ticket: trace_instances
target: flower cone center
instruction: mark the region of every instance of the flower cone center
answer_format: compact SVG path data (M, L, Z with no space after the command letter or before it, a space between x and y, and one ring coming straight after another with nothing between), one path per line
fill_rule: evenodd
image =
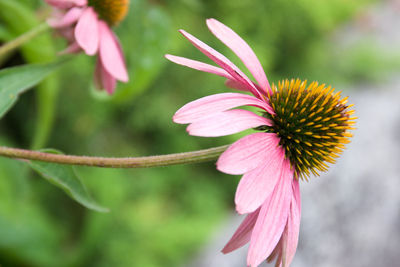
M351 105L347 105L347 98L341 99L340 92L335 93L333 88L313 82L307 86L307 81L295 80L287 80L279 82L277 87L274 83L272 89L273 93L268 95L269 101L276 114L275 115L265 114L272 122L272 127L267 127L267 131L276 133L280 138L280 144L285 150L285 154L295 169L296 177L308 179L311 173L315 175L319 175L318 171L326 171L328 167L326 163L334 163L336 158L344 150L344 145L350 142L348 138L353 136L347 131L353 129L356 117L350 117L354 114L354 110L350 110Z
M124 19L128 11L129 5L129 0L89 0L89 5L93 7L99 16L99 17L105 21L111 26L113 26L117 24Z

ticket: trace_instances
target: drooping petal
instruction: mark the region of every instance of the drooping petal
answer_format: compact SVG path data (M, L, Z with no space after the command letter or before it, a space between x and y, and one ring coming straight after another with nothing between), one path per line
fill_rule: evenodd
M216 164L219 171L226 173L235 175L239 174L243 174L256 168L268 161L271 160L273 155L278 148L279 138L274 133L253 133L240 139L231 145L219 158Z
M92 7L87 7L83 12L76 26L75 31L75 37L77 42L85 52L88 55L94 55L98 51L99 43L99 23L98 18L96 13Z
M116 79L107 72L102 64L101 60L99 59L98 58L94 75L94 83L96 88L101 89L105 89L109 95L114 93L116 86Z
M287 221L290 207L290 203L292 195L292 189L293 171L291 170L289 161L285 160L282 174L272 194L262 206L260 212L258 219L252 233L248 255L247 262L249 266L253 267L257 266L270 255L280 239Z
M80 17L81 16L83 11L82 8L75 7L68 10L68 11L65 15L60 18L52 18L48 20L48 23L51 27L56 28L61 28L70 26L76 22L77 22Z
M300 226L301 210L299 185L298 180L294 180L292 185L293 193L291 203L289 216L287 222L283 236L282 251L282 267L286 267L290 266L296 252L297 247L298 243Z
M86 6L87 4L87 0L45 0L48 4L58 8L66 9L69 8L76 6L81 6L79 7Z
M77 42L74 42L70 44L67 48L60 52L59 53L60 55L67 54L72 54L77 53L81 51L82 51L81 48Z
M183 30L180 30L181 33L197 48L208 57L225 70L236 80L241 83L248 88L248 91L252 92L255 96L260 98L262 97L260 93L249 78L236 66L228 59L224 56L215 50L193 36Z
M119 42L106 23L102 21L99 21L100 37L100 56L104 67L110 75L123 82L127 82L129 79L122 50L120 46Z
M241 214L252 212L262 205L273 191L278 181L281 177L285 167L284 160L285 154L282 148L275 145L268 150L268 156L265 161L258 167L251 171L244 174L240 181L237 189L235 197L236 209L240 215Z
M252 112L245 110L235 109L222 112L216 113L201 120L198 120L194 122L187 127L187 130L190 135L208 137L214 137L228 135L240 132L247 129L256 127L264 125L270 125L270 121L263 117L257 115Z
M258 217L260 209L257 209L257 210L247 215L246 217L238 228L234 234L222 250L223 253L226 254L231 252L241 247L250 241L251 234L254 226Z
M177 123L183 124L190 123L203 118L212 114L241 106L246 106L246 105L259 107L265 110L272 109L267 103L256 98L252 96L247 95L238 93L221 93L201 98L197 100L191 102L185 105L177 111L173 117L173 121Z
M297 245L299 241L300 223L300 216L301 218L299 207L299 203L297 203L295 196L296 193L293 192L292 200L290 204L290 211L287 223L283 237L282 252L283 255L282 260L282 267L288 267L292 261L296 253ZM297 182L298 185L298 181Z
M261 87L266 95L266 90L271 90L269 83L261 64L253 51L247 43L237 34L231 29L225 25L218 21L214 19L208 19L207 24L211 32L226 45L237 55L249 70Z
M181 65L201 71L211 73L230 79L232 79L232 78L229 73L227 73L224 69L217 67L201 62L181 57L168 54L164 56L169 60L177 64Z

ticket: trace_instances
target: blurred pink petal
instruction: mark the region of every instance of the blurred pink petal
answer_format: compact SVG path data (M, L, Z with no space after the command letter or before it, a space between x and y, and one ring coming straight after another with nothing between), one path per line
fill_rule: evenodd
M230 109L246 105L251 106L255 106L266 110L270 110L271 108L267 103L256 98L252 96L236 93L223 93L204 97L194 101L187 104L178 110L173 117L174 122L183 124L190 123L217 112L221 112Z
M177 64L192 68L200 71L212 73L229 79L233 79L232 78L229 73L228 73L223 69L204 63L198 61L192 60L186 58L170 55L168 54L164 56L169 60Z
M262 89L265 94L267 89L271 92L270 86L268 80L262 67L257 57L247 43L231 29L218 21L214 19L208 19L207 24L211 32L226 45L239 57L252 74Z
M265 163L271 156L269 153L274 152L278 148L279 138L275 134L269 133L254 133L240 139L231 145L219 158L217 162L217 169L222 172L235 175L245 173L254 169Z
M285 156L284 151L281 147L273 146L266 151L267 157L264 156L265 162L258 167L244 174L238 185L235 198L236 208L239 214L242 214L252 212L258 208L268 197L273 191L278 181L282 174L284 166L284 158Z
M213 114L213 115L206 117L202 120L198 120L189 125L187 129L190 135L208 137L214 137L228 135L240 132L247 129L270 124L269 120L263 117L257 115L252 112L246 110L234 109L235 110L230 110Z
M252 267L258 266L273 250L277 244L282 234L287 221L292 193L292 188L293 172L290 168L290 164L288 160L285 161L282 174L270 198L262 205L259 216L252 233L248 255L247 264Z
M66 54L72 54L77 53L81 51L82 51L82 50L78 43L77 42L73 42L73 43L69 45L66 49L58 53L61 55Z
M224 69L236 80L241 83L249 89L247 90L251 92L257 97L261 97L261 95L253 84L246 75L237 68L231 61L221 54L215 50L193 36L183 30L180 30L181 33L197 48L208 57L212 60L218 65Z
M107 72L118 80L125 82L129 80L122 51L118 41L106 23L102 21L99 21L100 35L100 55L103 65Z
M222 250L223 253L226 254L231 252L241 247L250 241L251 234L254 226L258 217L260 209L257 209L257 210L253 212L246 216L246 217L238 228L234 234Z
M96 88L101 89L105 89L109 95L114 93L116 87L116 83L117 83L116 79L107 72L102 64L101 60L99 59L98 58L96 65L96 67L94 77L94 83Z
M87 7L83 12L76 26L75 31L75 37L77 42L85 52L86 54L91 55L96 54L99 46L99 23L98 18L96 13L92 7Z
M76 23L82 14L82 9L77 7L73 7L75 8L72 8L62 17L58 19L54 18L49 19L48 22L49 25L54 28L61 28L70 26L75 23Z
M45 0L47 3L55 7L65 9L70 8L76 6L86 6L87 4L87 0Z

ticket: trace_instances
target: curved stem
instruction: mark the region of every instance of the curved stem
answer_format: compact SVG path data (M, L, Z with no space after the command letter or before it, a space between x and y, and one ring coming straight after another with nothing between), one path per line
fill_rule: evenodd
M197 163L215 160L227 149L229 145L207 149L189 152L171 154L155 156L137 157L115 158L99 157L79 156L56 154L14 148L4 147L0 146L0 156L19 159L42 161L61 164L90 166L94 167L117 168L140 168L164 166L192 163Z
M11 41L4 44L4 45L0 46L0 56L1 56L10 52L29 41L39 35L43 33L51 27L46 23L43 23L25 33L19 36L15 39Z

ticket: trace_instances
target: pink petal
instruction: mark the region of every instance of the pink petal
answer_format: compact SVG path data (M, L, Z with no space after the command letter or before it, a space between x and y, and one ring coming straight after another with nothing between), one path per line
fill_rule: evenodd
M247 95L238 93L221 93L201 98L197 100L191 102L185 105L177 111L173 117L173 122L183 124L190 123L203 118L217 112L221 112L230 109L241 106L254 106L269 110L270 106L266 103L252 96Z
M252 233L248 255L247 261L248 265L255 267L257 266L270 255L280 239L287 221L290 207L290 203L292 195L292 191L293 171L291 170L289 161L285 160L282 174L272 194L262 206L260 212L258 219Z
M293 192L293 194L291 202L290 211L287 223L285 230L283 234L282 253L283 254L282 261L282 267L289 266L293 259L296 252L297 247L298 243L300 226L300 218L301 216L299 207L300 205L296 199L296 195L300 196L299 195L299 191L297 192ZM292 187L296 190L298 190L298 180L293 181L297 183L297 186L295 185Z
M235 66L231 61L221 54L215 50L193 36L183 30L180 30L181 33L197 48L203 53L217 64L224 69L236 80L241 83L248 88L248 91L252 92L255 96L260 98L262 97L258 90L244 73L240 71L240 69Z
M257 127L263 125L270 125L270 121L263 117L257 115L252 112L245 110L235 109L214 114L211 116L206 117L202 120L198 120L189 125L187 128L188 133L195 136L214 137L228 135L232 134L251 128Z
M70 27L66 27L68 28L62 28L57 30L57 33L61 35L63 37L69 42L72 43L72 42L76 42L75 37L75 32L74 28Z
M283 172L285 154L283 149L274 145L266 152L268 156L262 158L266 158L264 163L253 170L244 174L237 188L235 198L236 208L239 214L242 214L252 212L261 206L273 191Z
M99 22L96 13L92 7L87 7L83 12L76 26L75 31L75 36L76 40L88 56L89 55L93 55L97 52L99 44Z
M251 233L258 217L260 209L257 209L257 210L247 215L246 217L238 228L234 234L222 250L223 253L226 254L231 252L241 247L250 241Z
M58 8L66 9L69 8L76 6L86 6L87 4L87 0L45 0L48 4Z
M235 89L242 91L248 91L247 86L246 88L243 84L231 79L229 79L225 81L225 85L230 88Z
M105 89L110 95L114 93L116 86L116 79L107 72L102 64L100 59L97 60L96 69L94 75L94 83L96 88L101 89Z
M201 71L211 73L230 79L232 78L225 70L208 64L193 60L181 57L170 55L168 54L164 56L169 60L177 64L192 68Z
M266 89L271 90L269 83L261 64L253 51L245 41L231 29L225 25L218 21L214 19L208 19L207 24L211 32L226 45L239 57L252 74L261 87L264 93L266 93Z
M123 82L127 82L129 79L122 50L119 43L117 39L106 23L102 21L99 21L100 35L100 56L103 64L108 73L117 79Z
M70 26L76 22L77 22L80 17L82 13L82 9L77 7L73 7L75 8L71 8L65 15L58 19L59 18L53 18L48 20L48 23L51 27L56 28L61 28Z
M235 175L245 173L254 169L265 163L267 161L272 159L272 154L276 154L277 147L280 141L276 134L270 133L260 133L251 134L240 139L231 145L219 158L217 162L217 169L222 172Z
M78 42L73 42L73 43L69 45L66 49L58 53L61 55L66 54L73 54L77 53L81 51L81 47L76 43Z

